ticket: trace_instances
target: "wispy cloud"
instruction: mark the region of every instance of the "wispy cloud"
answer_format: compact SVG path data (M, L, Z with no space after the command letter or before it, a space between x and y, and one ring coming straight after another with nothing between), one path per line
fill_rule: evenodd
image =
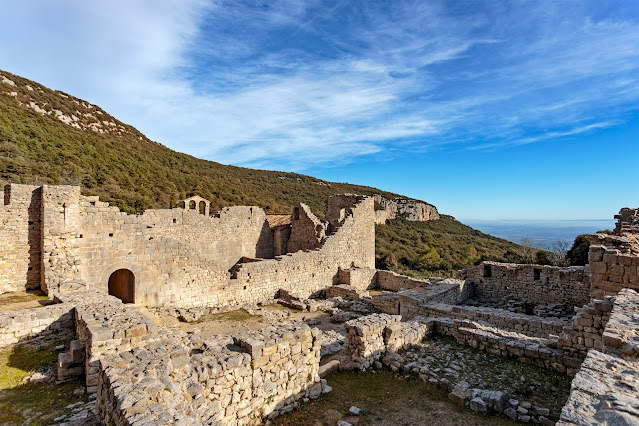
M225 163L301 170L318 163L350 160L360 155L386 155L396 147L416 149L456 144L470 149L493 149L568 137L616 125L628 111L636 110L639 99L639 8L627 4L623 13L574 2L474 2L463 7L457 2L367 1L332 2L283 0L264 3L196 0L165 2L24 2L11 5L13 19L0 29L2 40L16 40L0 50L0 66L95 102L156 140L178 150Z

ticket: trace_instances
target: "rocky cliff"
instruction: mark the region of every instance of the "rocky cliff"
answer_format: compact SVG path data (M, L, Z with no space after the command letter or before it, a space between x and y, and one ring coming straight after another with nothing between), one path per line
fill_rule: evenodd
M433 205L417 200L402 198L397 198L392 200L386 198L381 195L374 196L376 202L384 208L376 211L376 224L384 224L386 220L394 219L400 215L410 221L424 221L435 220L440 218L437 208Z

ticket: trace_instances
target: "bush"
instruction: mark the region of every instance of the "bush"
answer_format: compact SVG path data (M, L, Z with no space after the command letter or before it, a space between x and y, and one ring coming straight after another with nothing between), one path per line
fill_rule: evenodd
M590 243L590 234L583 234L576 237L574 242L572 248L567 252L566 259L569 265L574 266L582 266L588 264L588 255Z

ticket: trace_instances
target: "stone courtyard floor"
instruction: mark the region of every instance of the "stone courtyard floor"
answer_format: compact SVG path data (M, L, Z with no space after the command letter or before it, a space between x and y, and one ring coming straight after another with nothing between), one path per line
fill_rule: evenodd
M330 392L322 395L316 400L301 403L299 409L273 420L274 425L334 426L340 419L353 424L383 426L391 425L402 426L427 425L456 426L485 425L510 425L515 423L507 418L477 414L448 400L447 393L415 376L397 375L387 370L380 370L371 372L333 372L326 377L328 384L334 389ZM352 405L362 410L359 416L349 415L349 410Z
M508 398L517 400L522 405L529 406L527 410L532 410L536 407L549 410L549 418L557 420L569 394L572 378L554 371L522 363L514 359L489 354L458 343L452 337L428 336L419 344L399 353L405 360L401 363L411 371L421 375L423 379L433 383L446 381L454 385L462 380L468 382L472 388L505 392Z

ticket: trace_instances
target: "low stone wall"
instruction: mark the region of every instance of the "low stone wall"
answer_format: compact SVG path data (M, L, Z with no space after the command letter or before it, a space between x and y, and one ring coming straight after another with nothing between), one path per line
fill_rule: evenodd
M454 320L447 318L432 319L435 324L435 332L454 337L457 342L496 355L514 358L521 362L555 370L570 375L576 374L583 359L571 356L563 351L549 346L553 342L546 339L530 337L517 333L509 332L468 320Z
M198 335L167 328L156 324L134 305L125 305L118 299L95 292L67 293L59 296L67 307L74 307L79 347L81 342L86 350L85 363L87 390L98 395L96 405L103 420L108 424L123 425L147 423L172 424L183 422L187 424L245 424L258 422L267 417L274 417L293 408L297 399L315 397L328 388L318 375L321 343L319 330L303 325L271 327L252 333L203 341ZM67 357L75 357L71 352Z
M605 328L609 320L611 312L613 308L614 298L608 297L604 300L595 300L591 303L580 308L576 308L576 314L573 318L571 323L564 328L558 340L558 347L567 352L583 358L590 349L602 350L603 346L602 336Z
M432 328L429 323L420 318L416 318L409 322L400 322L401 317L396 315L380 314L374 314L345 322L345 340L343 353L347 358L346 364L354 368L364 370L380 359L388 351L396 351L421 341L425 335L429 333Z
M426 314L422 315L423 308L422 307L430 303L440 303L457 304L461 303L473 294L473 287L460 280L450 279L437 279L439 280L428 281L428 286L415 289L396 292L383 292L379 295L371 299L367 299L366 302L382 312L393 315L401 315L405 321L419 315L426 316Z
M354 367L363 370L371 366L373 362L379 359L386 352L386 344L384 340L384 332L387 326L400 323L401 317L397 315L377 314L367 316L348 321L344 324L345 336L345 340L343 352L348 359L352 362Z
M423 307L431 303L444 303L452 305L456 305L462 303L474 293L473 285L461 280L451 279L444 279L433 282L431 286L422 291L414 290L406 291L400 293L400 313L404 319L410 319L416 316L423 316Z
M549 334L560 335L569 323L558 319L537 317L523 314L515 313L500 309L460 306L437 303L432 303L422 307L420 311L420 316L437 318L440 317L465 320L488 323L493 325L503 330L514 332L533 337L548 338Z
M377 287L377 270L372 268L367 268L363 267L359 268L353 267L355 268L344 269L340 268L338 273L339 283L342 284L346 284L357 288L361 290L368 290Z
M369 297L368 292L349 285L343 284L331 286L326 289L326 298L340 297L344 299L354 301L359 300L365 297Z
M458 272L457 278L467 280L475 284L475 293L477 297L493 300L497 300L510 295L516 298L529 300L535 303L546 303L559 301L563 303L575 306L582 306L590 301L590 283L588 271L588 267L558 267L554 266L511 264L492 262L484 262L481 264Z
M394 291L398 291L417 288L420 287L428 287L432 283L428 280L420 280L398 274L392 271L378 270L377 273L377 287L384 290Z
M562 411L559 425L576 425L617 424L622 425L639 424L639 358L639 293L630 289L621 290L614 301L614 307L603 335L603 353L597 350L590 350L579 371L572 383L570 396Z
M15 311L10 311L0 312L0 347L10 346L22 342L26 342L34 338L42 339L51 337L51 340L60 340L72 337L74 335L72 306L59 304L55 304L46 306Z

